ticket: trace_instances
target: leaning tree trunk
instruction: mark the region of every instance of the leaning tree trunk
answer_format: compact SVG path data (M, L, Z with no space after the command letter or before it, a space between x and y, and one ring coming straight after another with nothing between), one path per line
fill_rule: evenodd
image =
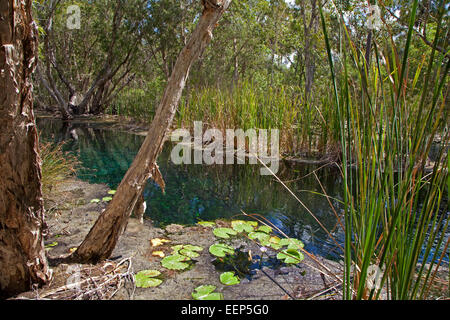
M2 0L0 4L0 164L0 296L10 296L30 289L33 283L42 284L49 280L50 276L44 249L42 231L44 224L44 214L40 180L41 176L40 160L38 153L38 139L32 107L33 103L31 77L36 62L37 38L37 30L31 16L32 1Z
M83 262L95 262L108 258L111 254L120 236L126 228L127 222L139 198L148 179L153 178L164 189L164 184L156 162L157 157L162 149L167 131L169 130L192 64L204 50L212 37L212 32L221 16L230 4L231 0L203 0L204 9L197 26L188 42L179 55L161 101L151 125L146 138L131 166L121 182L113 199L105 210L100 216L82 243L74 253L72 259Z

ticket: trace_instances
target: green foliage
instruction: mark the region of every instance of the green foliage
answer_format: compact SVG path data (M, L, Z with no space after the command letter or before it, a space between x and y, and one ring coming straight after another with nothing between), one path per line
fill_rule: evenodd
M223 295L220 293L213 292L216 288L215 286L211 285L203 285L194 289L194 293L193 291L192 296L195 300L223 300Z
M155 287L160 285L160 284L164 281L155 277L158 277L162 273L157 270L142 270L135 275L135 283L136 287L144 288Z
M448 218L442 210L443 193L448 176L448 154L444 151L449 142L448 131L448 111L443 90L447 81L450 63L437 49L436 44L447 45L441 37L448 32L443 18L445 10L443 0L436 9L435 16L434 50L426 50L423 55L424 69L420 64L414 72L409 66L413 62L415 25L418 20L418 1L414 0L411 6L401 7L406 25L406 32L400 41L374 41L371 67L367 69L367 62L358 50L358 46L344 20L340 18L340 29L344 31L343 52L339 61L333 57L324 14L321 9L321 18L329 60L330 71L335 97L335 107L338 111L341 145L343 151L342 168L344 182L345 264L343 293L345 299L378 299L384 287L388 299L426 299L435 274L445 255L445 235L448 229ZM435 137L441 139L437 157L430 167L425 167ZM374 269L382 270L379 286L371 286L369 273ZM358 170L352 170L349 165L354 163ZM417 87L418 79L422 79L421 88ZM389 37L394 36L391 29Z
M214 236L225 239L229 239L230 237L230 235L236 235L237 233L236 231L230 228L217 228L213 229Z
M172 270L182 270L187 269L190 265L186 262L191 260L190 259L190 258L184 255L180 254L176 254L165 257L161 261L161 265L166 268Z
M231 221L231 223L232 229L239 233L246 232L246 233L251 232L254 230L254 226L251 223L251 221L235 220Z
M293 249L289 249L281 251L277 255L277 259L283 260L284 263L289 264L296 264L301 262L304 258L303 254L297 250Z
M215 256L220 257L224 257L227 255L233 254L234 252L234 248L228 245L220 243L215 243L209 247L209 252Z
M63 143L55 145L49 142L40 142L40 153L42 173L41 179L44 196L60 183L75 174L75 170L79 165L78 159L73 155L63 151Z
M225 272L220 275L220 282L225 285L235 285L240 283L240 281L239 277L235 275L235 272Z

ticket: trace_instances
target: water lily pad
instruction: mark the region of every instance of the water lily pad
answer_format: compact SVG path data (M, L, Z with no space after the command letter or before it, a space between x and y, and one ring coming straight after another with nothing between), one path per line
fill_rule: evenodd
M228 239L230 238L230 235L236 235L237 233L236 231L230 228L215 228L213 231L214 235L221 238Z
M228 245L219 243L218 243L211 245L209 248L209 252L214 255L218 257L224 257L229 254L231 254L230 255L234 253L234 248Z
M268 226L264 225L260 226L257 230L257 231L263 232L268 234L272 232L272 228Z
M209 221L200 221L196 223L198 224L205 227L214 227L216 225L215 222Z
M240 283L240 281L239 277L236 276L234 272L225 272L220 275L220 280L222 284L229 285L235 285Z
M296 264L302 261L304 258L303 254L297 250L293 249L288 249L282 251L277 254L277 259L282 260L285 262L283 263L292 264Z
M192 251L196 251L198 252L203 251L204 248L200 246L193 245L187 244L188 245L184 245L183 248L184 249Z
M106 196L108 197L104 197L103 196L102 201L107 202L111 201L112 199L112 197Z
M266 233L262 232L252 232L248 234L248 237L253 240L257 240L260 241L261 244L265 246L270 244L267 242L269 242L270 236Z
M190 260L190 258L186 256L178 254L174 254L176 255L171 255L164 258L161 261L162 266L168 269L173 270L183 270L189 267L189 264L185 262Z
M93 199L89 202L92 203L98 203L102 201L99 199Z
M282 248L283 247L280 243L280 238L276 236L273 236L269 238L269 246L276 250L278 250Z
M116 190L110 190L109 189L108 194L113 195L116 193Z
M186 256L190 258L195 258L199 256L199 253L197 252L203 251L203 247L187 244L189 245L180 245L172 246L172 254L180 254Z
M177 252L182 255L186 256L190 258L195 258L200 256L200 254L198 252L189 250L185 248L182 249Z
M215 286L211 285L203 285L194 289L194 292L192 292L192 297L196 300L223 300L223 296L221 293L213 292L216 288Z
M157 270L142 270L135 275L135 281L136 287L146 288L151 287L155 287L161 284L163 281L160 279L154 278L161 274L162 273Z
M171 247L172 249L172 254L177 254L183 247L183 246L181 243L180 245L176 245Z
M232 228L236 231L239 232L250 232L254 231L254 227L247 221L239 220L233 220L231 223Z
M284 238L280 240L279 244L283 246L288 246L287 249L290 250L288 249L298 250L304 247L304 246L303 242L297 239L293 238Z

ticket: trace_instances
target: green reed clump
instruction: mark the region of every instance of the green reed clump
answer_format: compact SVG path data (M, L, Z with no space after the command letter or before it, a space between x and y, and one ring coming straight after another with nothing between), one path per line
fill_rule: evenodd
M445 189L448 178L448 110L445 106L448 92L447 77L450 63L448 59L433 49L426 59L428 65L415 70L414 78L408 78L409 55L418 2L414 0L411 10L409 28L405 44L400 49L393 40L385 43L373 42L373 60L370 68L364 58L364 53L358 50L351 38L342 17L340 22L346 38L338 66L332 56L324 17L321 10L322 25L329 59L330 71L335 93L334 104L338 112L340 128L340 139L343 156L342 170L344 179L345 225L345 269L343 283L343 294L346 299L374 299L382 297L390 299L426 299L438 268L449 257L448 218L448 200ZM445 1L441 1L439 18L433 43L448 48L442 28ZM439 153L434 163L426 165L433 141L436 137L440 138ZM414 95L417 79L423 80L420 95Z
M304 151L310 153L313 149L325 154L332 144L336 145L337 131L333 129L335 114L329 106L330 102L323 98L318 104L304 102L302 89L294 86L285 86L262 88L255 86L252 82L244 80L231 88L218 88L214 87L198 88L190 91L180 104L178 115L178 125L182 127L191 127L194 121L202 121L208 126L224 130L228 128L240 128L245 130L250 128L261 129L280 129L280 147L282 152L293 153Z
M63 151L63 143L55 144L48 142L40 142L40 151L42 175L41 181L44 195L51 191L54 187L75 173L75 169L78 167L79 163L78 159L73 154Z
M124 88L113 100L106 110L106 114L110 114L123 116L149 121L153 118L155 110L158 104L159 99L163 89L163 81L157 79L147 84L144 88Z

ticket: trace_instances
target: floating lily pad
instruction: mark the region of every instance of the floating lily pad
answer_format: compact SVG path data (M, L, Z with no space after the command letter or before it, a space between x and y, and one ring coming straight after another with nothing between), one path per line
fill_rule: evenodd
M161 284L163 281L160 279L154 278L161 274L162 273L157 270L142 270L135 275L135 281L136 287L146 288L151 287L155 287Z
M181 249L178 253L182 255L186 256L190 258L195 258L200 256L200 254L198 252L185 249L184 247L183 249Z
M265 245L269 245L270 234L269 236L267 233L261 232L252 232L248 234L248 237L253 240L256 240L260 241L261 244L267 246Z
M112 197L106 196L108 197L104 197L103 196L102 201L107 202L111 201L112 199Z
M268 226L264 225L260 226L257 230L257 231L263 232L268 234L272 232L272 228Z
M189 264L185 262L190 260L190 258L189 257L179 254L174 254L176 255L171 255L164 258L161 261L162 266L168 269L173 270L183 270L189 267Z
M209 248L209 252L214 255L218 257L224 257L229 254L231 254L230 255L234 253L234 248L228 245L219 243L218 243L211 245Z
M285 262L283 263L292 264L296 264L302 261L304 258L303 254L297 250L293 249L288 249L282 251L277 254L277 259L282 260Z
M215 228L213 231L214 235L221 238L228 239L230 238L230 235L236 235L237 233L236 231L230 228Z
M280 240L279 244L283 246L288 246L287 249L290 250L288 249L298 250L304 247L304 246L303 242L297 239L293 238L284 238Z
M216 225L215 222L209 221L200 221L196 223L198 224L205 227L214 227Z
M283 247L280 243L280 238L276 236L273 236L269 238L269 246L276 250L278 250L282 248Z
M172 247L172 254L180 254L186 256L190 258L195 258L199 256L199 253L197 252L203 251L203 247L187 244L189 245L177 245Z
M211 285L203 285L194 289L194 292L192 292L192 297L196 300L223 300L223 296L221 293L213 292L216 288L215 286Z
M235 285L240 283L240 281L239 277L236 276L234 272L225 272L220 275L220 280L222 284L229 285Z
M102 201L99 199L93 199L89 202L92 203L98 203Z
M187 244L188 245L183 245L183 249L189 250L192 251L196 251L198 252L203 251L204 248L200 246L193 245Z
M239 232L250 232L254 231L254 227L247 221L239 220L233 220L231 223L232 228L236 231Z

